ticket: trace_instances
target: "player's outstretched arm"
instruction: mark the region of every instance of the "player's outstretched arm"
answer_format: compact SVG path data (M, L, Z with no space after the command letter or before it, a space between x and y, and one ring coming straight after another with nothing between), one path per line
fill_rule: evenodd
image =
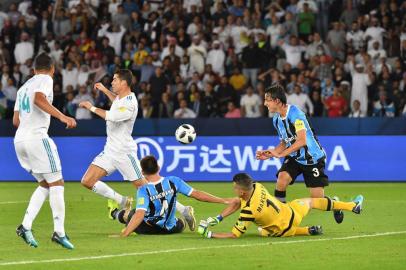
M201 191L197 190L193 190L189 197L191 197L197 200L205 202L218 203L224 204L228 204L228 202L226 199L217 197L206 192Z
M282 139L279 144L274 148L272 149L262 150L258 150L256 153L256 159L263 160L274 157L275 152L276 153L280 153L286 149L286 144Z
M125 229L121 234L121 236L125 237L129 236L132 232L134 232L136 228L140 225L144 218L145 214L146 211L143 209L137 209L135 213L132 217L130 221Z
M240 199L238 198L227 198L226 200L228 201L228 205L220 214L215 217L211 217L207 218L206 222L211 226L214 226L218 224L226 217L234 213L235 212L240 209L241 205Z
M93 105L93 104L88 101L84 101L79 104L79 107L84 108L88 110L97 115L103 119L106 119L106 111L102 109L98 108L94 106Z
M114 101L117 95L105 87L102 83L99 82L94 85L94 89L100 90L102 92L108 97L110 101Z
M38 107L45 112L58 119L63 123L66 124L66 128L72 128L76 127L76 120L73 118L66 116L55 107L51 104L49 103L44 94L40 92L36 92L35 94L34 103Z

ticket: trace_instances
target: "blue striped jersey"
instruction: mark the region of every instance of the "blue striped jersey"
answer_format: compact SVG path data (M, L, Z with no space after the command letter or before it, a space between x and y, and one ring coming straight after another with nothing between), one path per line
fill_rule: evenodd
M273 117L273 124L277 131L280 139L284 141L287 147L291 146L296 140L297 136L296 131L304 129L306 130L306 146L302 147L297 151L290 154L290 157L294 158L298 162L304 165L313 165L317 163L326 157L325 151L321 146L309 122L307 117L304 112L300 110L297 106L288 104L288 108L286 117L282 118L280 114L276 113Z
M175 176L169 176L167 177L163 177L157 182L147 184L138 189L137 194L137 202L136 209L143 209L146 211L144 221L150 224L155 224L162 228L166 228L168 230L172 229L176 224L176 218L175 218L177 194L179 193L188 196L193 192L193 188L180 178Z

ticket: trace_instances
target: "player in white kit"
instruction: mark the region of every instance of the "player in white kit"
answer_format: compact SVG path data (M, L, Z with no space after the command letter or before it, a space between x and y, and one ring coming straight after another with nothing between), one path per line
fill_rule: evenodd
M17 92L17 98L14 109L13 124L18 128L14 140L14 144L18 160L23 168L34 176L39 185L32 195L22 223L17 227L16 232L18 236L22 237L27 244L33 247L38 247L38 243L35 239L32 233L32 224L43 204L48 196L52 212L54 224L54 231L51 240L68 249L73 249L74 247L66 235L64 227L65 211L64 192L64 183L62 175L61 166L56 145L48 135L51 115L65 124L67 128L72 128L76 127L76 123L75 119L66 116L52 105L53 97L53 81L54 67L51 59L47 54L43 53L35 57L34 69L35 75L24 84Z
M102 83L96 83L94 87L104 93L112 102L111 108L107 111L93 106L90 102L83 102L78 105L87 109L106 120L107 140L104 149L92 162L82 179L82 185L96 193L102 196L115 201L119 204L121 208L131 210L132 199L122 195L115 191L105 183L99 180L117 170L118 170L126 181L131 181L136 188L137 188L147 183L141 172L140 162L137 157L137 146L132 137L132 133L138 110L138 103L135 95L131 90L133 76L130 70L122 69L115 73L112 82L112 91L109 91ZM191 230L195 230L195 221L192 207L177 203L177 209L185 218Z

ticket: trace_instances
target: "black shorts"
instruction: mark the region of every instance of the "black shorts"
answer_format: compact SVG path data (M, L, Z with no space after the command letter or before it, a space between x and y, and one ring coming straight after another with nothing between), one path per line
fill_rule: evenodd
M136 228L135 232L138 234L168 234L181 233L185 228L185 222L181 219L177 219L176 225L170 230L168 230L159 226L155 224L151 224L147 223L144 221Z
M277 178L280 172L285 171L291 176L292 180L290 185L294 184L295 181L298 175L303 174L304 181L307 187L311 188L329 186L328 177L324 172L325 168L325 161L324 159L320 161L314 165L303 165L298 162L292 158L287 157L284 161L282 166L276 174Z

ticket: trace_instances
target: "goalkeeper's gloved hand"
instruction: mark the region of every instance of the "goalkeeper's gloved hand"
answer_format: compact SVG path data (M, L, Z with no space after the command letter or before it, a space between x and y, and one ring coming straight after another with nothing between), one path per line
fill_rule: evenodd
M214 226L220 223L223 219L224 218L220 215L219 215L215 217L211 217L207 218L206 222L207 220L207 222L210 226Z
M208 230L208 224L206 220L201 220L199 224L197 232L204 237L209 238L213 237L212 236L212 232Z

